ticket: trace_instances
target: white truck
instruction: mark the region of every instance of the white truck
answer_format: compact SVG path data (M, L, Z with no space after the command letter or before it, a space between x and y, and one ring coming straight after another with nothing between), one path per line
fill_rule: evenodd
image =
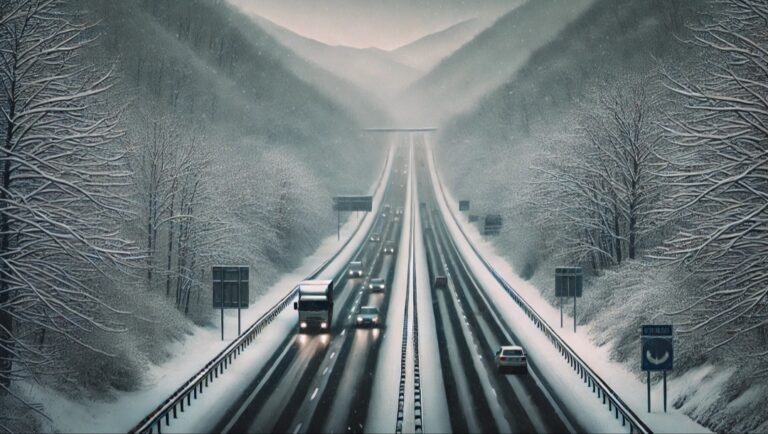
M299 333L305 333L311 331L319 331L323 333L329 332L332 324L333 308L333 280L308 280L300 282L299 287L298 301L294 302L294 309L298 311L299 317Z

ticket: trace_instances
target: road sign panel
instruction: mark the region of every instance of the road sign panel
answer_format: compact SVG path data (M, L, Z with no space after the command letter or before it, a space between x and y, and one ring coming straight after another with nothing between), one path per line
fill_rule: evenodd
M643 325L641 333L641 369L645 371L663 371L672 370L674 357L672 325Z
M368 212L372 211L372 196L337 196L333 198L333 211L363 211Z
M641 328L641 336L672 336L672 325L643 325Z
M469 217L469 222L475 222L479 221L479 217L478 215L470 214Z
M213 288L213 299L212 303L214 308L247 308L249 303L249 267L245 266L212 266Z
M483 235L497 235L500 233L503 223L503 219L501 215L497 214L489 214L485 216L484 224Z
M462 211L468 211L470 208L470 201L468 200L460 200L459 203L459 210Z
M555 288L557 297L581 297L583 290L583 271L581 267L556 267L555 276Z

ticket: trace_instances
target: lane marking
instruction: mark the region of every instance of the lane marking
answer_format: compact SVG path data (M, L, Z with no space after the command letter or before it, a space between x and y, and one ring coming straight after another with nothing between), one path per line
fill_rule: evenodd
M341 333L339 334L342 336L344 336L346 331L346 329L343 329Z
M310 401L314 400L314 399L317 395L318 391L318 387L316 387L313 392L311 396Z
M329 369L327 366L324 370L322 375L324 375L322 376L326 375Z
M330 359L333 359L336 353L334 352L333 351L330 357Z
M293 432L293 434L297 434L300 430L302 426L302 422L301 424L300 422Z

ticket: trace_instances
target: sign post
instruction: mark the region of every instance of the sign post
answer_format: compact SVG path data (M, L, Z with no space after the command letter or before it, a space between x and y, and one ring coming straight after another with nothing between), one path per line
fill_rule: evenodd
M243 307L247 308L249 301L249 266L212 266L213 299L212 302L214 308L221 308L221 337L224 341L224 308L237 308L238 312L238 337L241 333L241 310Z
M337 211L337 240L340 240L340 213L343 211L347 211L351 212L356 211L361 211L368 212L372 211L372 196L337 196L333 197L333 210Z
M672 325L643 325L641 328L641 369L647 371L647 398L648 412L651 413L651 371L663 371L663 392L664 412L667 411L667 402L666 371L672 370L674 354L673 347L673 329Z
M576 316L576 298L582 296L583 288L583 271L581 267L556 267L555 274L555 287L556 295L560 300L560 326L563 327L563 297L573 297L573 329L575 333L577 327Z

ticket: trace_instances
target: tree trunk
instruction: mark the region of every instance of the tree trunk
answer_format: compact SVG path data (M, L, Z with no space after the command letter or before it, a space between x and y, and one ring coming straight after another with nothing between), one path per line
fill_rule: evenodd
M614 241L616 261L617 264L621 264L622 260L622 250L620 228L619 217L619 213L616 205L614 205L613 215L614 233Z
M0 385L10 386L10 373L12 369L14 325L13 317L11 313L12 308L10 305L11 297L9 285L9 278L10 270L5 260L0 267L0 306L9 306L0 310ZM10 250L10 223L8 215L4 212L0 214L0 257L7 259L7 255ZM7 208L8 194L11 188L11 163L9 158L3 162L2 171L2 188L0 192L0 207ZM9 151L12 147L14 128L15 108L15 102L12 98L9 102L8 119L4 148ZM15 77L10 78L10 95L15 96Z
M175 226L173 218L175 196L175 192L172 192L170 208L170 218L168 234L168 246L166 268L166 297L168 298L170 295L172 262L174 226Z

